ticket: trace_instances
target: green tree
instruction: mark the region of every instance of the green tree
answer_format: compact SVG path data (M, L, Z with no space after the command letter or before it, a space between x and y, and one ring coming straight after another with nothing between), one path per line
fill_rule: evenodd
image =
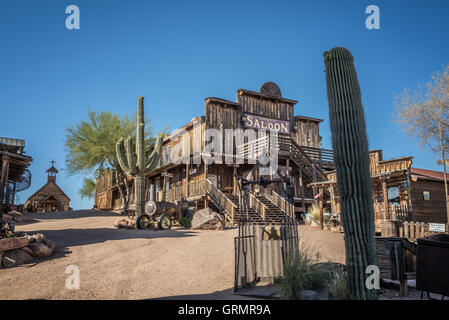
M137 119L136 114L132 117L112 113L111 111L97 112L88 110L88 120L66 127L65 143L66 153L66 163L67 169L70 174L86 174L100 171L104 168L108 167L114 169L115 173L115 179L118 183L118 188L123 204L123 212L125 213L128 207L130 193L128 187L128 179L126 175L120 167L117 157L115 147L116 142L121 138L131 135L135 136L136 123ZM146 151L155 140L151 135L151 123L149 119L146 119L145 133L144 134ZM91 182L84 180L83 186L79 192L83 195L88 196L92 194L93 186ZM122 189L124 185L127 193Z
M83 181L83 185L79 191L80 196L83 198L91 199L94 198L96 189L96 182L91 178L84 178Z

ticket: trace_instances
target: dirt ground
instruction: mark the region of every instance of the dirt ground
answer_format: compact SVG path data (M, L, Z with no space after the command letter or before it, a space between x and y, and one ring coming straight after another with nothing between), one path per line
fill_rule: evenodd
M36 215L38 222L16 225L16 231L41 232L56 243L56 250L50 258L37 260L32 263L8 269L0 268L0 299L143 299L147 298L238 299L232 292L234 281L234 250L233 239L237 234L236 228L219 231L195 231L177 227L167 231L123 230L114 228L113 223L119 216L113 213L94 211L75 211L69 212L48 213ZM308 227L300 227L300 237L314 248L320 251L321 260L326 261L344 262L344 244L342 234L321 231ZM66 268L72 264L80 269L80 289L68 290L65 285L67 277Z

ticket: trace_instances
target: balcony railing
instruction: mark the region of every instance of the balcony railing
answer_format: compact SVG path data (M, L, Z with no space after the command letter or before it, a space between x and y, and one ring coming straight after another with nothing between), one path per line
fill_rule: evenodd
M187 198L192 197L203 195L205 194L204 184L204 180L200 180L192 182L185 184L168 189L165 193L165 201L178 201L183 198Z

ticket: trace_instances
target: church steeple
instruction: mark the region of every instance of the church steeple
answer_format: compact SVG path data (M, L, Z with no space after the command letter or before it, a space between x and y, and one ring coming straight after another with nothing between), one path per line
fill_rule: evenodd
M52 164L50 168L46 170L47 175L48 173L47 182L56 182L56 175L58 172L58 171L54 166L55 161L53 160L51 160L50 163Z

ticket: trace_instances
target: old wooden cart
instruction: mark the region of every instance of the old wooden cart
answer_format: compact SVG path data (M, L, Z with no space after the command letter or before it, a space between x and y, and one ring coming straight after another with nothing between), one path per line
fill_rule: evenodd
M172 225L172 217L174 217L178 210L176 203L166 202L148 201L145 205L145 213L137 218L136 223L137 228L142 229L147 229L157 224L157 227L161 230L169 230Z

